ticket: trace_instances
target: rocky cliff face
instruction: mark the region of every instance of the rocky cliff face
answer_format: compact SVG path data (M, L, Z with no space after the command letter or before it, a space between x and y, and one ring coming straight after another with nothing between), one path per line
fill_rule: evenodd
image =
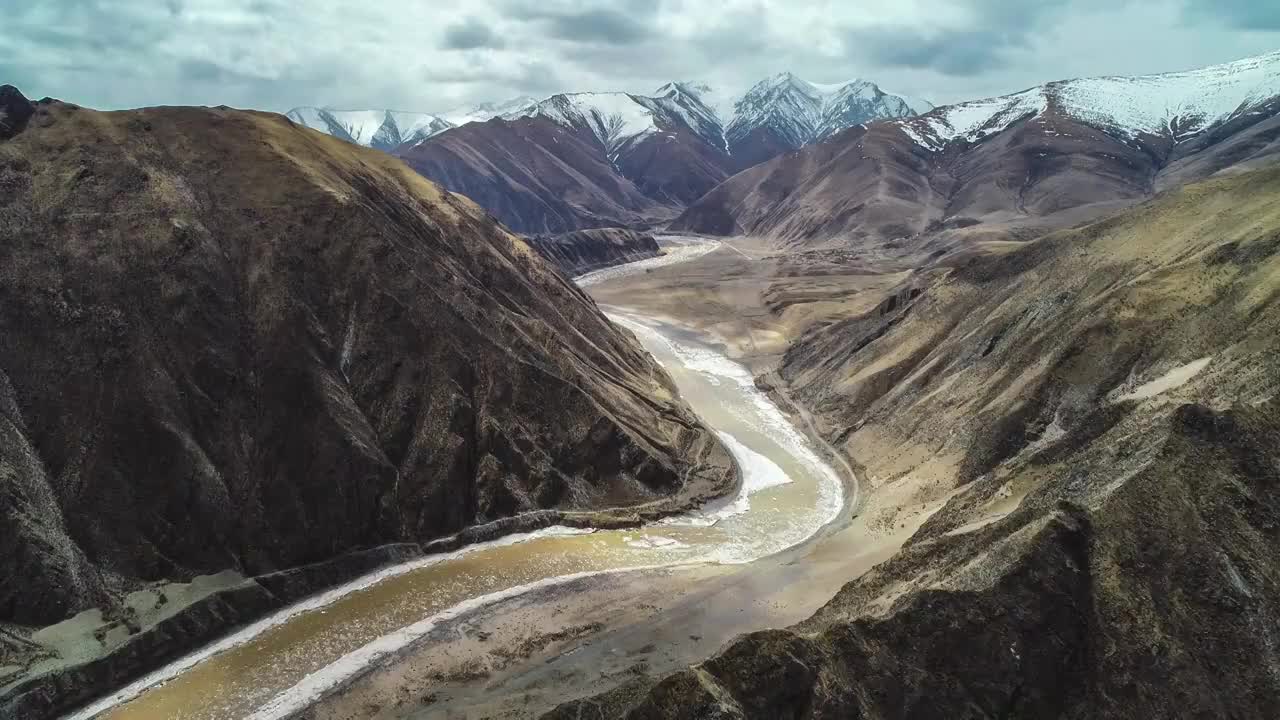
M469 201L441 190L392 158L295 126L281 116L228 110L170 108L104 113L48 100L0 148L0 355L0 574L26 581L0 583L0 620L32 625L52 623L86 607L107 606L131 587L231 568L252 576L390 542L431 540L477 524L542 508L585 510L610 506L680 507L728 489L728 456L673 394L670 381L631 337L618 333L579 290Z
M608 228L572 232L559 235L535 236L527 241L536 250L571 277L598 269L657 256L661 249L652 235L619 228Z
M567 704L549 716L560 718L1267 717L1280 697L1273 630L1280 599L1280 367L1280 169L1273 167L1176 189L1102 223L1051 235L1013 251L1003 247L904 279L902 290L860 316L814 326L786 353L780 372L795 396L815 411L824 433L863 465L864 517L869 528L896 528L911 518L909 508L880 499L904 494L932 509L898 555L848 584L812 618L793 628L745 635L709 661L647 687L628 685L606 696Z

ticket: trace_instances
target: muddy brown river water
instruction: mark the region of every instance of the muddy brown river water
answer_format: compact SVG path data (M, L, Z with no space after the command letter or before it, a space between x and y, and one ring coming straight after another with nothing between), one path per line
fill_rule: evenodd
M383 570L278 613L129 686L70 717L121 720L226 720L230 718L274 719L289 715L381 658L416 641L439 622L470 609L573 578L649 567L705 563L747 563L801 543L838 516L843 498L841 480L776 406L755 387L750 372L695 337L620 309L611 309L614 321L630 329L671 374L684 398L734 454L743 472L742 492L700 510L638 529L595 532L556 528L501 540ZM671 257L606 271L605 278L699 255L715 247L677 241ZM587 285L602 278L595 274L583 279Z

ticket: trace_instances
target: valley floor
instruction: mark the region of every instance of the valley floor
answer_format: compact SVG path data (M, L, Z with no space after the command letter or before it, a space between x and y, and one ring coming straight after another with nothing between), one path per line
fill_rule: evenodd
M805 544L745 565L713 565L586 578L488 606L441 626L409 651L295 717L307 720L344 720L358 718L533 718L572 698L592 696L625 685L647 686L666 674L709 657L736 636L754 630L788 627L809 617L845 584L891 556L945 501L947 496L929 492L927 478L918 483L900 482L884 492L860 495L854 481L839 519ZM686 262L651 263L635 272L610 271L602 281L588 284L588 290L611 314L636 314L660 323L666 335L710 343L749 368L816 447L834 450L815 430L806 410L791 403L774 370L786 338L831 309L858 313L863 303L846 301L861 292L873 304L884 298L881 290L900 282L899 274L828 274L822 266L794 266L790 278L763 241L738 237L703 254L685 249ZM766 305L779 299L795 306L776 315ZM831 458L835 467L848 468L844 458Z

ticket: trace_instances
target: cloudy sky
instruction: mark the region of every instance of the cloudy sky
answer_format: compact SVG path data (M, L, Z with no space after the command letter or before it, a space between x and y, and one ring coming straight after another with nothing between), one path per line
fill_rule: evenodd
M164 104L222 104L284 111L298 105L436 111L524 94L543 96L561 91L610 90L649 92L671 79L702 80L734 91L784 69L824 84L863 76L889 89L942 103L1006 93L1051 80L1086 75L1147 73L1201 66L1280 49L1280 0L729 0L442 0L388 2L339 0L0 0L0 83L13 83L32 98L51 96L102 109Z

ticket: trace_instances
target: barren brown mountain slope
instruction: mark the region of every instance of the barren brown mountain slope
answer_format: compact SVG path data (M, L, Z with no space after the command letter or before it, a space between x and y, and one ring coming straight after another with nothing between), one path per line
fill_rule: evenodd
M689 143L643 139L614 165L598 139L588 130L567 128L547 118L521 118L468 124L396 153L415 170L450 190L469 197L509 227L521 233L559 233L586 228L651 224L673 218L678 209L727 177L727 172L713 168L698 150L684 147Z
M909 279L922 291L839 322L816 325L784 355L779 373L792 395L814 409L822 431L863 465L869 527L895 528L909 519L877 498L897 496L942 503L894 558L845 586L828 605L795 628L744 635L710 660L649 687L633 683L606 696L569 703L551 715L556 718L1270 717L1280 697L1274 623L1280 608L1280 366L1280 167L1188 185L1108 220Z
M281 116L224 109L161 108L105 113L51 100L31 105L6 90L6 110L35 110L23 129L0 143L0 478L0 616L18 635L92 606L136 632L122 598L130 589L226 570L253 576L388 543L423 543L473 526L541 509L582 511L619 506L670 512L727 491L733 482L728 455L675 396L670 380L632 338L616 330L572 283L468 200L441 190L394 159L293 125ZM7 633L0 640L6 656L23 644ZM171 642L148 659L181 649Z

